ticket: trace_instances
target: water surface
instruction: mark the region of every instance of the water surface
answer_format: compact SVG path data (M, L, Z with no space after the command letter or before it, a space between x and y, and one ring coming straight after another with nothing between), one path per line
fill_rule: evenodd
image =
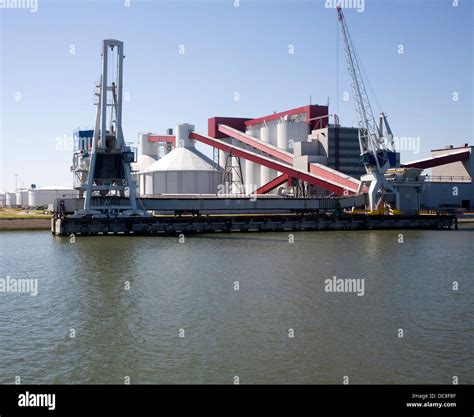
M127 375L133 383L231 383L237 375L242 383L342 383L343 376L349 376L350 383L451 383L454 375L463 383L474 383L474 309L473 304L474 228L466 228L456 231L339 231L294 233L294 243L290 243L286 233L223 234L190 236L182 243L175 237L77 237L75 243L43 232L1 232L1 277L38 279L39 291L36 298L28 294L0 293L0 383L13 383L17 375L23 383L123 383ZM365 279L365 296L325 292L325 280L332 277ZM453 291L453 281L459 282L459 291ZM289 329L293 329L295 337L289 338ZM403 233L403 243L399 243L399 233ZM75 338L70 337L71 328L76 332ZM399 329L403 329L403 338L398 337Z

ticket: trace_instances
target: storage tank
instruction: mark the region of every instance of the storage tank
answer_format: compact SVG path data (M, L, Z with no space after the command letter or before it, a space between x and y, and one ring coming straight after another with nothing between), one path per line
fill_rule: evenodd
M246 193L250 194L254 192L260 185L260 165L248 160L245 160L245 179ZM259 140L260 134L259 129L249 129L245 133ZM250 150L254 152L259 152L254 149L249 147Z
M284 150L288 150L289 144L289 124L287 120L283 118L282 118L277 126L277 144L278 148Z
M16 205L23 208L24 207L28 207L28 190L26 189L21 189L16 191Z
M53 204L56 198L77 198L79 194L79 191L72 188L61 186L51 185L53 186L48 186L35 188L28 190L28 207L47 207Z
M5 207L6 203L6 198L5 194L1 193L0 194L0 207Z
M150 156L156 160L158 156L158 151L156 142L150 142L148 137L152 134L150 133L140 133L138 139L138 154L139 156L144 155Z
M213 161L202 153L195 149L195 141L188 138L189 132L195 128L192 125L184 124L178 126L176 132L176 148L172 151L139 173L142 180L139 182L144 186L140 191L140 195L153 196L165 194L216 194L218 190L218 186L222 183L222 169L219 167L215 167Z
M260 186L264 185L273 179L277 176L277 172L276 171L271 169L264 166L261 166L260 171L261 175L260 182ZM263 126L260 130L260 137L262 141L263 142L271 144L271 133L270 126Z
M16 205L16 193L14 192L7 192L6 195L5 199L5 203L6 207L15 207Z

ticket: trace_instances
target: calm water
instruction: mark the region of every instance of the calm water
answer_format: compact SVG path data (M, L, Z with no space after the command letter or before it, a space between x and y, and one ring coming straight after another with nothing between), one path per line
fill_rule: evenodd
M47 232L1 232L1 278L38 278L38 295L0 292L0 383L13 383L16 376L24 383L123 383L126 375L135 383L233 383L234 376L239 376L241 383L339 383L346 374L352 383L451 383L453 375L459 376L459 383L474 383L474 228L455 231L404 231L404 243L397 243L398 231L295 233L295 243L289 244L287 233L194 235L181 244L176 237L110 237L78 238L74 244L66 238L54 238ZM365 295L326 293L324 281L335 275L339 278L365 278ZM459 291L452 291L452 281L459 281ZM234 291L234 281L239 281L240 291ZM401 327L405 337L399 338L397 332ZM70 329L75 329L76 337L70 338ZM289 329L294 329L294 337L289 339ZM131 290L123 289L127 280ZM180 338L180 329L184 329L184 338Z

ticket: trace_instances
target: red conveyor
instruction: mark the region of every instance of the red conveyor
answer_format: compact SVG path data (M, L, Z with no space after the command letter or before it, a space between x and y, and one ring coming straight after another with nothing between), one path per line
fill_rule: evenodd
M218 126L219 131L263 153L290 165L293 165L293 154L287 151L280 149L273 145L261 141L254 137L230 127L222 124ZM344 189L348 189L348 192L356 194L361 183L356 179L324 165L316 163L309 163L309 172L323 180L328 180Z
M321 177L309 172L298 169L286 163L280 162L268 157L227 143L221 140L213 138L194 132L190 132L189 137L191 139L197 140L203 143L218 149L224 152L229 153L237 157L241 157L245 159L267 167L285 174L289 177L305 181L312 185L317 186L334 193L341 195L355 194L358 190L350 189L341 183L325 177Z

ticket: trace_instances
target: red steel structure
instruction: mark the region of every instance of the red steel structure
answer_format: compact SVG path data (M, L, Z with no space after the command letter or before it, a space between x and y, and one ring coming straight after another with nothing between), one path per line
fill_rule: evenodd
M279 119L287 115L292 116L303 114L306 116L306 120L312 129L316 128L316 124L319 127L326 127L328 121L323 119L323 120L318 123L315 119L328 114L328 106L314 105L307 105L282 112L275 113L265 116L245 121L245 126L247 127L252 126Z
M265 194L273 190L279 186L282 185L287 182L291 181L291 177L285 174L282 174L277 177L266 184L265 184L259 188L255 191L255 194Z
M208 136L219 139L229 137L224 134L218 129L218 125L223 124L231 127L239 131L243 132L247 129L245 123L251 119L247 118L225 117L215 117L208 119Z
M271 157L293 166L293 154L261 141L251 136L225 125L219 125L218 128L220 132L256 149ZM309 172L322 179L326 179L353 193L357 193L360 183L357 179L353 178L323 165L315 163L309 163ZM266 189L266 185L271 185L268 183L260 188Z
M309 172L302 171L287 164L253 152L240 148L217 139L199 134L195 132L191 132L188 138L196 140L230 154L236 157L241 157L274 170L278 171L292 178L299 179L339 195L355 194L356 193L329 179L319 177Z
M154 142L169 143L176 144L176 136L170 135L149 135L148 140L150 142Z
M290 164L293 164L293 156L291 153L281 149L273 145L260 141L255 138L229 126L222 124L218 125L218 131L225 135L223 137L231 137L264 153L283 162Z

